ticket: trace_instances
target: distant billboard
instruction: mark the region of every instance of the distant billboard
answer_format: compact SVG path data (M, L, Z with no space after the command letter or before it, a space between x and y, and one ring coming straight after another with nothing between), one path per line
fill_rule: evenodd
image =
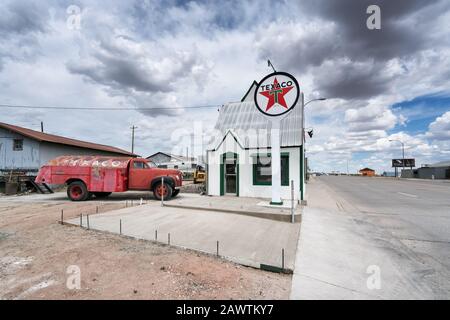
M392 159L392 167L415 167L415 159Z

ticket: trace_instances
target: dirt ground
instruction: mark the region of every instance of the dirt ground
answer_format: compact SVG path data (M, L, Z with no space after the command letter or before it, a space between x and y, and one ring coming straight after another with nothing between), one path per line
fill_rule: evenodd
M65 219L76 217L80 214L95 214L96 210L103 212L124 207L126 203L115 201L90 201L79 203L64 201L37 202L28 200L9 202L0 200L0 299L288 299L290 290L291 276L267 272L241 266L209 256L149 242L58 224L63 209ZM78 267L81 273L81 289L68 289L66 284L71 275L68 271L68 267L74 265Z

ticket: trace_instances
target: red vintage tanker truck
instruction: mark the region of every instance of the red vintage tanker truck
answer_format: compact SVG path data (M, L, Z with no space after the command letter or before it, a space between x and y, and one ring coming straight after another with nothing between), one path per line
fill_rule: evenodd
M155 198L160 200L163 195L165 200L175 196L179 193L182 182L182 173L178 170L157 168L153 163L142 158L120 157L90 156L61 156L49 161L46 165L42 166L35 180L36 183L55 184L60 185L67 184L67 194L70 200L75 201L83 201L88 199L92 196L99 198L107 197L113 192L124 192L130 190L153 191Z

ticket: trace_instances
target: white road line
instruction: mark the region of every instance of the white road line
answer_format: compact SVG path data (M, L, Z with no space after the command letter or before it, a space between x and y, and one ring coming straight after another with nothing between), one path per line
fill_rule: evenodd
M399 194L410 197L417 198L418 196L417 195L400 192L396 192Z

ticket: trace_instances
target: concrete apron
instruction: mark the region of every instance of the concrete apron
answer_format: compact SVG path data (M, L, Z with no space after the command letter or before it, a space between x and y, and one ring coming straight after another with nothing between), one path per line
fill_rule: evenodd
M290 222L292 221L291 200L284 200L282 205L270 205L270 199L224 196L203 196L195 194L184 194L181 196L164 203L164 206L168 207L220 212L237 214L279 221ZM299 223L301 222L301 210L296 200L293 204L294 210L294 222Z
M101 214L89 215L89 229L102 232L106 232L132 238L194 251L228 260L246 266L276 272L292 273L293 272L300 227L298 223L289 223L257 218L241 215L228 214L164 207L153 204L111 211ZM67 225L78 226L88 229L87 219L85 215L80 222L80 217L63 222ZM217 241L219 249L217 253Z

